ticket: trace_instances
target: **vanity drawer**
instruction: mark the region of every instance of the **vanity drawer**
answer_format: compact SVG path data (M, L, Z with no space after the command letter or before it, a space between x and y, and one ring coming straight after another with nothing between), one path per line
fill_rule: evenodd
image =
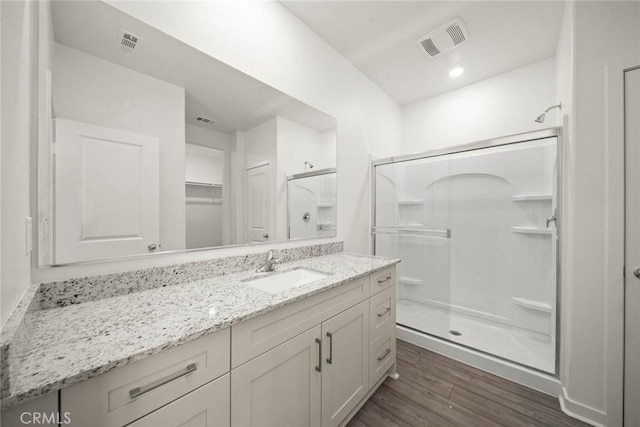
M374 341L370 344L369 355L369 382L370 386L374 385L384 376L394 363L396 358L395 328L390 328Z
M217 427L230 426L230 373L205 385L200 388L148 415L132 423L127 427L156 427L160 426L169 427L175 426L204 427Z
M232 326L231 331L231 361L233 369L284 342L321 323L325 320L365 300L369 295L369 277L365 276L289 305Z
M111 371L89 380L61 390L60 401L62 412L70 412L71 426L123 426L155 410L230 371L230 332L228 328L223 330Z
M370 317L370 332L369 334L371 343L389 329L395 327L396 311L396 287L392 286L374 295L370 299Z
M374 296L373 295L391 286L396 284L396 270L395 266L389 267L371 274L370 277L370 295Z

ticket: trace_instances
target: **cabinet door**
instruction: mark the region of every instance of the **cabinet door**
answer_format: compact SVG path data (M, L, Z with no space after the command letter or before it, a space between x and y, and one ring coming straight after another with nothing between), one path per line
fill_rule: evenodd
M321 343L320 339L321 327L318 325L231 371L231 421L234 426L266 426L287 427L319 426L321 422Z
M322 385L322 427L338 426L368 392L368 348L369 316L369 301L365 301L326 321L322 325L323 348Z
M129 425L131 427L221 427L230 425L230 419L229 408L230 404L229 381L229 373L222 377L205 385L198 389L146 416Z

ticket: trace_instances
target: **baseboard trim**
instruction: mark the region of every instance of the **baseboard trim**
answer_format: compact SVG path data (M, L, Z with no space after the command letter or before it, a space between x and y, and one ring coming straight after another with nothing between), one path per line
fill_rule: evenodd
M563 412L572 417L594 426L603 427L606 425L606 413L602 411L574 401L568 397L566 388L563 385L559 397L560 405Z

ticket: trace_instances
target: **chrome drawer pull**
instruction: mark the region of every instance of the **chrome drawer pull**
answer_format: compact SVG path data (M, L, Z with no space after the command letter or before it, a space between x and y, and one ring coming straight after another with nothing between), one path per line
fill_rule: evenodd
M391 350L392 349L388 348L383 355L378 357L377 360L380 361L384 360L391 352Z
M378 283L380 284L385 282L391 279L391 274L389 274L383 279L378 279L377 282Z
M141 387L137 387L129 391L130 398L134 399L159 387L184 376L190 373L195 371L197 367L195 363L190 363L185 369L180 372L171 375L162 379L156 381L148 385Z
M386 314L391 311L391 307L387 307L386 310L381 313L377 313L378 318L379 317L383 317Z
M320 338L316 338L315 341L318 345L318 364L315 368L315 369L317 372L321 372L322 362L322 341Z
M328 364L332 364L332 358L333 360L332 352L333 346L332 337L332 333L328 332L326 334L329 339L329 356L326 360L326 361Z

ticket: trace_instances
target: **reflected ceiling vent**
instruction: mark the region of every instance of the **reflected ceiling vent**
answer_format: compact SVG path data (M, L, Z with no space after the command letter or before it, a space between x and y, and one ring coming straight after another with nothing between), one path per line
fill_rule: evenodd
M468 32L464 24L461 19L457 18L439 27L423 37L418 41L418 45L421 51L429 58L434 58L452 49L465 43L469 40Z
M127 52L133 52L137 45L142 39L137 36L130 33L123 29L121 29L120 32L119 42L120 48Z
M216 121L212 119L201 116L198 116L194 119L198 122L209 125L212 125L216 123Z

